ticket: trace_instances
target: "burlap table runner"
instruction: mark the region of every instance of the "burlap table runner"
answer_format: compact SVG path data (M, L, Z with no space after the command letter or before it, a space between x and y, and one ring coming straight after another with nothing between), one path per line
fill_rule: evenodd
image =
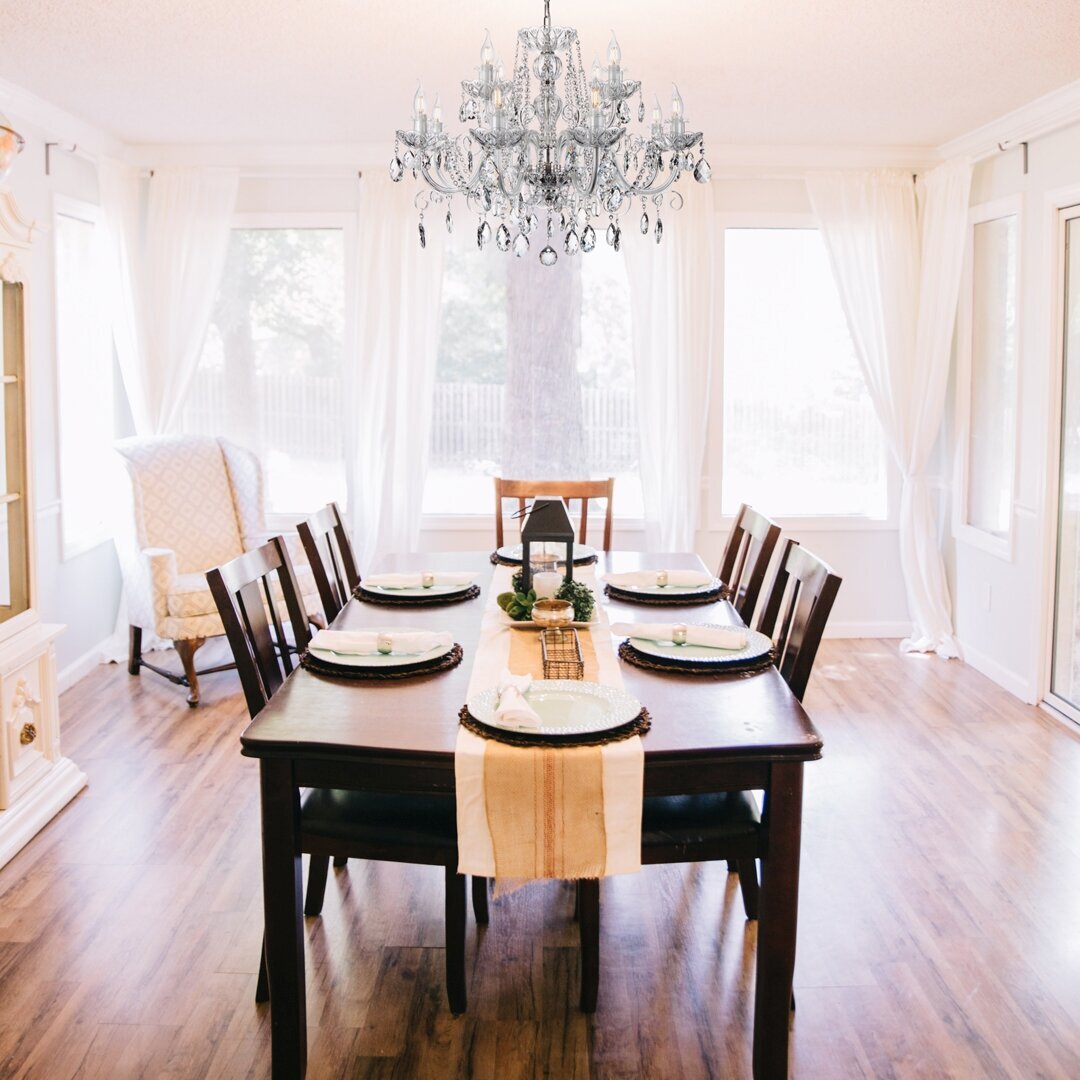
M536 878L591 878L640 870L640 836L643 778L643 750L638 736L605 746L556 747L515 747L459 729L455 758L457 791L460 872L495 878L506 885ZM469 697L497 683L502 670L543 678L539 633L513 629L494 601L499 592L508 590L513 568L496 569L469 684ZM587 680L621 687L621 676L605 614L598 604L599 622L590 630L579 630ZM577 575L595 590L595 576L590 569Z

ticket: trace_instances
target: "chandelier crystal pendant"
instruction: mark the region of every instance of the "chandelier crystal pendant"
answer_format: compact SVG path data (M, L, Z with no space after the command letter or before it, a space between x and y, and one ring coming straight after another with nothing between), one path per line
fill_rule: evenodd
M451 199L459 195L477 216L477 245L482 251L490 241L501 251L523 257L530 252L530 236L544 224L531 246L545 266L554 266L560 256L595 250L598 232L618 251L623 231L616 219L641 199L640 232L662 241L665 194L687 173L703 184L712 177L700 132L687 131L679 88L673 86L670 115L665 122L657 97L649 128L636 135L630 129L633 97L637 96L637 121L643 125L645 109L640 82L629 79L614 31L608 49L606 70L596 60L587 76L576 29L551 26L550 0L545 0L543 26L519 30L510 79L495 56L489 32L485 35L476 79L463 81L459 118L472 127L455 137L445 132L438 95L429 116L422 85L414 96L412 130L398 130L389 176L399 182L409 170L426 185L415 197L421 246L426 246L425 211L433 204L447 202L446 227L452 231ZM677 190L666 195L666 209L679 210L684 202Z

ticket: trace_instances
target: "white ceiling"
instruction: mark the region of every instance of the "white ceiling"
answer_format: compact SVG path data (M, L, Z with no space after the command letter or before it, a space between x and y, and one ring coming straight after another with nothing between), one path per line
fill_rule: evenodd
M485 25L508 64L516 27L540 22L542 0L28 0L0 0L0 76L132 143L385 143L408 119L416 78L422 75L430 102L440 89L454 118L460 79L473 74ZM626 66L667 104L673 77L683 92L688 120L714 143L937 146L1080 77L1080 24L1076 0L647 0L553 0L553 21L580 29L585 64L604 52L611 28L618 32Z

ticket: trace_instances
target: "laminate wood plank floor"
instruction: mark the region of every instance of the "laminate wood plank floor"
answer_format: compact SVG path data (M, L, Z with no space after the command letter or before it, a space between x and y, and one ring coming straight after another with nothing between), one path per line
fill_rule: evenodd
M808 766L792 1070L795 1077L1080 1077L1080 736L958 663L899 655L894 641L825 642L805 704L825 738L825 758ZM268 1010L253 1003L261 929L257 765L238 754L247 712L232 672L204 679L202 707L189 711L180 691L148 673L136 679L116 665L98 669L61 698L66 751L89 775L88 789L0 873L0 1078L268 1077ZM576 1010L579 970L571 888L559 883L535 885L493 903L489 929L469 928L469 1012L457 1020L448 1013L443 986L441 869L355 862L331 875L323 917L306 920L311 1077L749 1077L755 926L745 921L737 884L722 865L647 868L641 875L607 880L602 887L602 977L599 1010L589 1019Z

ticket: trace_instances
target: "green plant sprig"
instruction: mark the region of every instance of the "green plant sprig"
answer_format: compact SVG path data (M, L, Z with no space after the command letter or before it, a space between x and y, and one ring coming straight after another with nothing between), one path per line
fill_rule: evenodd
M514 621L523 621L531 619L533 606L537 599L534 589L526 593L522 591L522 574L519 570L511 579L512 591L500 594L497 598L497 603ZM592 619L595 609L595 596L590 588L579 581L569 581L563 583L555 594L555 598L570 602L574 609L574 621L587 622Z

